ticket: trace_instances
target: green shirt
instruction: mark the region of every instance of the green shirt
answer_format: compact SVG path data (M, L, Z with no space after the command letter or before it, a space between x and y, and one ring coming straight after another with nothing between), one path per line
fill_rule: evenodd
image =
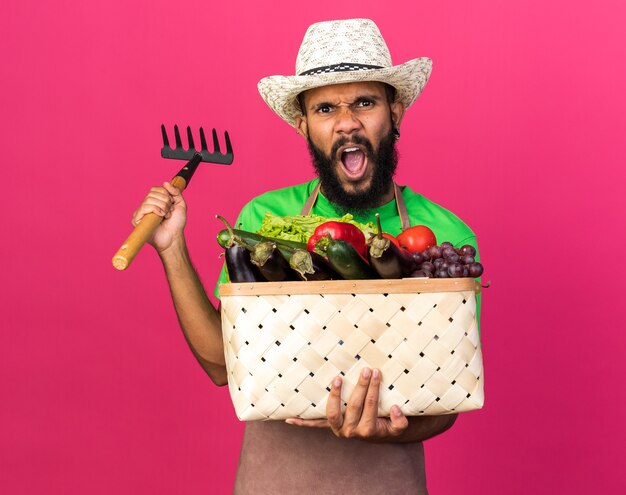
M438 243L450 241L456 248L468 243L476 248L478 257L478 250L475 235L467 225L454 214L410 189L407 185L401 188L411 225L426 225L435 233ZM235 224L240 229L253 232L258 231L267 212L281 216L298 215L320 179L315 179L306 183L267 192L253 199L244 206ZM397 236L401 231L401 222L395 199L379 207L371 209L364 214L354 215L355 220L362 223L375 222L375 214L379 213L384 231ZM320 192L310 213L326 217L340 217L344 214ZM225 268L223 268L215 290L217 297L217 286L228 281Z

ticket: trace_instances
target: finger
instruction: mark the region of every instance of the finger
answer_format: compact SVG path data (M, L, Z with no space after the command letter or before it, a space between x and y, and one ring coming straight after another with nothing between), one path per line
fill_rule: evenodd
M163 187L152 187L144 199L142 203L172 203L172 195Z
M172 198L169 194L149 193L145 198L137 210L140 210L146 206L156 206L164 210L169 209L172 204Z
M152 188L141 203L140 208L144 205L155 205L165 209L169 208L172 203L172 196L163 188Z
M165 216L171 209L173 202L172 196L165 187L155 187L157 186L151 188L141 204L133 214L131 222L133 225L137 225L140 221L142 217L149 213L154 213L160 216ZM171 188L175 191L179 191L175 188Z
M165 186L153 186L149 191L148 195L160 195L166 197L171 195L171 194L167 189Z
M339 375L333 381L327 402L326 409L326 414L329 426L335 434L338 434L343 425L344 419L341 408L342 404L341 397L342 379Z
M394 436L398 436L406 430L408 426L408 419L402 412L399 406L393 405L390 411L389 433Z
M173 185L169 182L164 182L162 187L166 190L169 195L173 197L177 197L182 196L182 192L180 189Z
M379 394L381 379L381 372L377 369L373 369L370 381L364 403L362 415L359 425L363 427L363 425L375 428L378 417Z
M164 187L167 191L171 200L174 205L181 205L186 208L185 202L182 193L182 191L168 182L164 182Z
M166 215L168 211L155 204L142 204L133 214L131 221L131 224L134 226L138 225L143 217L147 214L152 213L162 217Z
M286 423L291 425L308 427L317 428L328 428L330 423L325 419L313 419L307 420L299 418L289 418L285 420Z
M355 430L361 418L365 399L368 390L371 377L371 369L366 367L362 369L359 379L348 401L345 415L343 429Z
M165 187L156 186L151 188L139 207L134 211L131 220L131 224L134 226L138 225L144 216L150 212L162 217L166 216L172 205L172 196Z
M140 206L139 209L147 205L156 206L164 210L169 209L172 204L171 197L168 195L164 197L157 196L153 196L149 195L144 200Z

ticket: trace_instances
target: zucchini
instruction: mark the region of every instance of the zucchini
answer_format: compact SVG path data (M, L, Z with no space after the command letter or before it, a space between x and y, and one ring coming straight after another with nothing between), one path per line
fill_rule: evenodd
M326 253L328 261L333 269L337 272L345 279L374 279L379 278L377 274L351 244L342 240L332 240L328 245Z
M255 233L237 229L231 229L231 233L228 229L222 229L217 235L217 241L219 245L225 248L229 247L232 243L232 239L233 235L241 239L250 246L254 246L259 243L264 242L271 242L276 244L280 248L285 246L295 249L307 249L306 244L298 242L281 239L277 239L268 237Z

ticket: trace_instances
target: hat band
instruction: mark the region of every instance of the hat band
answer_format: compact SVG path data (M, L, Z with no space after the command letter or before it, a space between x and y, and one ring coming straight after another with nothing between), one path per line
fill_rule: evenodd
M342 63L326 66L324 66L308 70L297 75L301 76L316 75L324 73L354 71L374 69L381 69L385 67L375 65L371 65L352 63Z

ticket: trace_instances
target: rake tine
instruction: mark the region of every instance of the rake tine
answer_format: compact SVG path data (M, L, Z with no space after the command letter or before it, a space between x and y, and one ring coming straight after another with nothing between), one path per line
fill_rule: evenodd
M202 127L200 127L200 133L201 147L201 151L207 151L207 145L204 132Z
M220 148L220 146L215 128L212 129L213 145L214 149L214 153L221 153Z
M163 140L164 146L165 147L170 147L168 138L166 130L164 125L162 123L161 127Z
M209 151L206 136L203 127L199 127L200 143L201 148L196 148L193 133L190 126L186 126L186 131L188 143L188 148L183 146L180 129L178 125L174 125L174 134L175 142L173 147L170 143L165 126L162 123L161 128L164 145L161 151L161 156L164 158L184 160L191 160L195 155L199 155L203 162L222 164L231 164L233 160L233 148L228 131L224 132L226 153L222 152L216 129L212 129L213 150Z
M232 155L233 153L233 151L229 136L228 131L225 131L226 151L226 152L228 155Z
M187 126L187 133L189 150L195 150L195 147L192 134L190 127L191 126Z
M174 127L175 136L176 148L178 149L182 149L182 143L178 127L176 124Z

